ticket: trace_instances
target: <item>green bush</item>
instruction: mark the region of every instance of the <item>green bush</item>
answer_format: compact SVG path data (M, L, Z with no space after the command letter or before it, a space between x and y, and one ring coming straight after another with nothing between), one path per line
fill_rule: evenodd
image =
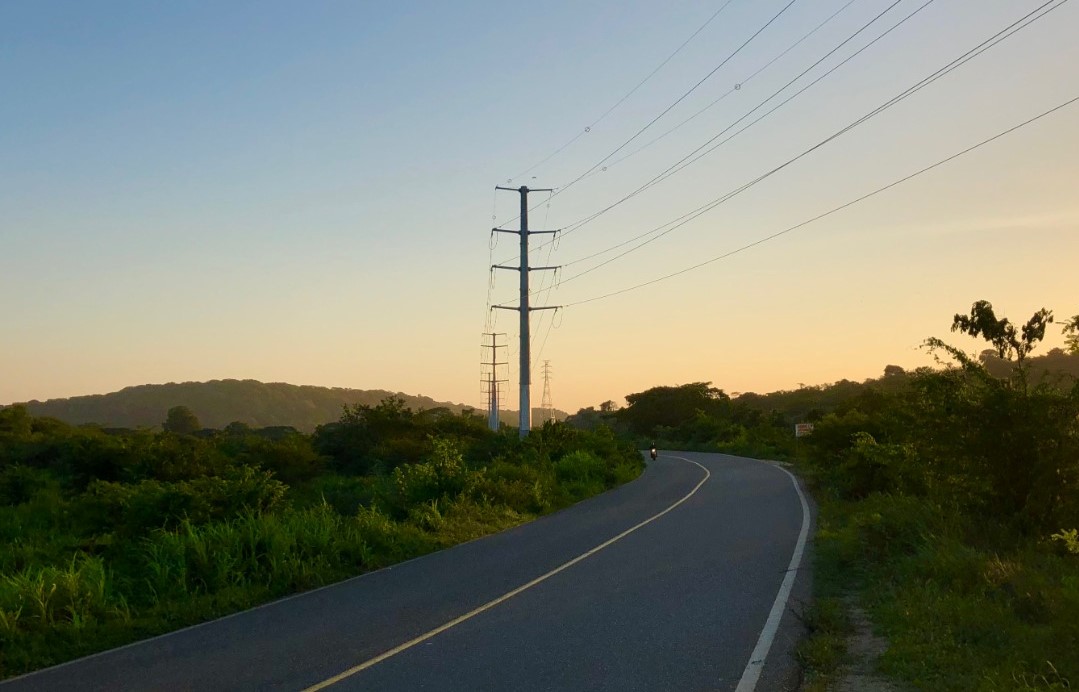
M405 464L394 469L393 477L396 493L396 505L401 508L422 504L444 497L453 497L465 490L466 485L471 475L465 467L462 454L454 441L442 438L432 439L433 451L428 461L416 464Z
M85 527L95 533L115 532L125 536L139 536L154 528L174 528L184 521L195 524L231 518L245 511L272 512L281 506L288 486L272 478L272 474L247 467L238 467L224 476L209 476L178 482L146 480L132 485L95 480L82 497L79 512Z
M53 477L43 470L21 465L13 465L0 472L0 505L18 505L28 502L37 493L47 488L58 488L57 484Z
M606 474L606 465L602 459L587 451L580 450L568 453L556 462L554 466L556 476L560 482L575 482L602 481Z
M239 437L240 442L231 442L232 446L239 447L233 451L233 455L243 464L272 472L277 479L290 485L310 480L321 474L325 460L316 453L307 437L297 433L293 433L274 440L251 434Z
M326 503L343 516L353 516L360 507L372 504L377 496L378 479L368 476L341 475L336 473L324 473L305 483L290 486L289 495L291 505L297 509Z
M76 554L65 568L49 567L27 568L18 572L0 576L0 632L6 638L13 638L26 630L42 630L58 625L67 625L78 630L95 620L100 620L123 608L123 601L110 594L109 579L104 563L100 558Z

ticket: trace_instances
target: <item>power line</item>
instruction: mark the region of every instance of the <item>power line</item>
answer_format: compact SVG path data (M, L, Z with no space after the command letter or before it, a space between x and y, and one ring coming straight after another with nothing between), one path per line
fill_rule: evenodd
M934 1L928 0L898 22L842 61L837 64L769 111L698 157L693 157L765 105L859 35L900 3L903 0L895 0L889 6L833 48L811 65L725 128L637 189L604 208L566 227L565 234L572 233L660 182L674 175L759 122L831 74L902 25Z
M557 328L561 326L562 316L561 306L560 306L554 310L554 315L549 322L539 349L536 355L537 360L541 358L544 352L546 344L552 328ZM554 324L556 319L558 320L558 325Z
M690 212L615 247L620 247L651 234L649 239L607 260L562 280L559 284L571 281L617 260L653 242L738 195L872 118L941 78L1045 16L1068 1L1064 0L1046 10L1055 0L1050 0L933 73L831 135L782 164L718 198ZM591 255L604 254L614 248Z
M1057 111L1079 102L1078 95L1019 124L998 133L978 143L934 163L916 172L903 177L864 195L800 223L718 256L683 269L646 282L595 297L568 303L563 307L570 307L598 301L642 288L679 276L740 253L780 237L877 195L952 161L1025 127Z
M556 156L574 143L584 135L588 133L637 91L646 83L680 52L734 1L728 0L717 10L672 53L655 68L642 80L601 115L572 138L543 159L508 180L509 182L522 176L526 175Z
M769 26L789 9L798 0L791 0L783 8L720 63L688 90L633 135L605 157L567 184L555 187L554 194L556 196L567 190L628 145L691 94L729 61L733 58ZM507 223L511 223L518 219L510 219Z
M677 173L700 158L694 159L687 164L685 162L727 132L765 105L872 25L903 0L894 0L889 6L822 56L811 65L725 128L637 189L604 208L567 226L562 233L567 235L575 231L644 191ZM734 134L706 151L705 156L756 124L837 70L845 64L898 28L935 0L926 0L926 2L861 48L831 68L787 99ZM674 221L601 251L577 260L569 264L581 262L606 253L630 243L640 238L659 231ZM536 249L543 248L542 243Z
M849 0L846 4L841 7L820 23L762 66L748 76L744 78L728 90L692 115L640 147L608 164L599 171L594 171L587 177L606 170L628 159L653 145L687 124L715 106L737 91L741 90L752 80L815 34L858 0Z
M540 281L540 288L532 293L536 294L545 294L540 298L540 302L546 302L554 288L561 269L560 266L549 273L544 273ZM547 244L548 250L544 264L550 265L553 252L557 247L557 239L559 234L554 234L553 238L554 242ZM539 317L536 331L532 335L532 346L534 347L537 333L543 329L543 322L547 317L548 312L542 311ZM549 192L545 207L545 217L543 226L546 227L549 217L551 202L551 196ZM550 331L550 324L544 337L544 344ZM533 364L539 359L537 354L533 359ZM550 320L553 322L553 315Z
M798 0L791 0L786 5L713 69L633 135L610 153L579 176L568 183L557 188L554 194L556 196L567 190L628 145L691 94L745 48L750 43L789 9Z

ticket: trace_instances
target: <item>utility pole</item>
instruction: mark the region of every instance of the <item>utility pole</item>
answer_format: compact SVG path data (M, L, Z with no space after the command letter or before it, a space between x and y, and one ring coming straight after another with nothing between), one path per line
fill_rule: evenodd
M550 387L550 360L544 360L543 368L544 386L541 405L544 412L545 422L554 420L553 415L553 406Z
M500 421L499 414L501 398L500 384L509 381L505 379L498 379L497 366L508 365L506 361L498 362L497 349L502 348L507 348L507 344L498 344L498 337L506 335L503 333L484 333L484 337L491 336L491 343L482 343L483 349L491 348L491 362L482 362L481 365L491 367L485 372L481 382L481 388L485 394L488 413L488 423L491 430L495 431L499 429Z
M558 269L558 267L530 267L528 261L528 236L538 234L553 234L559 231L531 231L528 227L528 206L527 197L530 190L526 185L516 189L496 186L496 190L518 191L520 195L520 231L493 228L493 232L518 234L520 238L520 267L496 265L492 268L520 271L520 303L518 307L497 305L492 308L518 311L520 320L520 388L519 436L523 439L530 431L531 412L530 407L530 336L529 317L532 310L557 309L557 306L529 307L529 273L533 271ZM536 189L530 191L541 192L552 192L552 189Z

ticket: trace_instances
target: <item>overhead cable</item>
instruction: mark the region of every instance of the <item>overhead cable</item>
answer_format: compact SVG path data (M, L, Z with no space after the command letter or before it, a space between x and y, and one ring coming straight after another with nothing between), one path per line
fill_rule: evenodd
M728 0L717 10L672 53L635 86L602 114L572 138L543 159L520 173L510 178L508 182L526 175L556 156L574 143L581 137L588 133L637 91L677 55L734 1Z
M1007 129L917 171L848 202L800 223L715 257L677 271L646 282L594 297L567 303L564 307L576 306L601 300L643 288L687 273L741 253L787 234L840 211L848 208L948 163L1025 127L1055 112L1079 102L1078 95L1025 121Z
M717 98L690 116L638 148L611 162L600 170L594 171L588 177L604 171L628 159L653 145L684 126L715 106L736 92L745 88L747 84L808 39L858 0L847 0L849 1L825 19L758 69L738 82Z
M747 190L804 157L838 138L941 78L1040 19L1061 6L1069 0L1050 0L941 68L811 147L776 167L735 189L675 219L614 247L620 247L647 236L652 237L611 258L560 281L561 284L571 281L619 259L662 237ZM613 247L594 254L590 258L611 251ZM566 263L566 265L576 263L584 259Z
M872 25L903 0L894 0L894 2L800 73L721 131L644 184L608 206L580 220L568 225L564 231L565 234L572 233L648 189L682 170L759 122L822 80L911 19L935 0L928 0L865 45L806 85L779 104L731 136L712 147L699 156L693 157L768 103Z

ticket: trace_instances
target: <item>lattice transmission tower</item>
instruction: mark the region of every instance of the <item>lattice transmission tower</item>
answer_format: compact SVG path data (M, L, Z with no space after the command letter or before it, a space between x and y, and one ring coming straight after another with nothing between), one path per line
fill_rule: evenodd
M501 384L508 382L508 377L500 377L506 371L500 370L500 366L508 366L508 361L498 361L498 349L507 348L507 344L498 344L498 337L505 337L506 333L484 333L483 337L490 337L490 343L485 339L482 345L485 359L489 354L490 361L481 361L481 391L484 396L489 428L494 431L499 430L500 420L500 413L503 391Z
M544 417L544 422L554 420L552 397L550 385L551 371L550 360L544 360L543 367L544 386L543 391L541 405Z

